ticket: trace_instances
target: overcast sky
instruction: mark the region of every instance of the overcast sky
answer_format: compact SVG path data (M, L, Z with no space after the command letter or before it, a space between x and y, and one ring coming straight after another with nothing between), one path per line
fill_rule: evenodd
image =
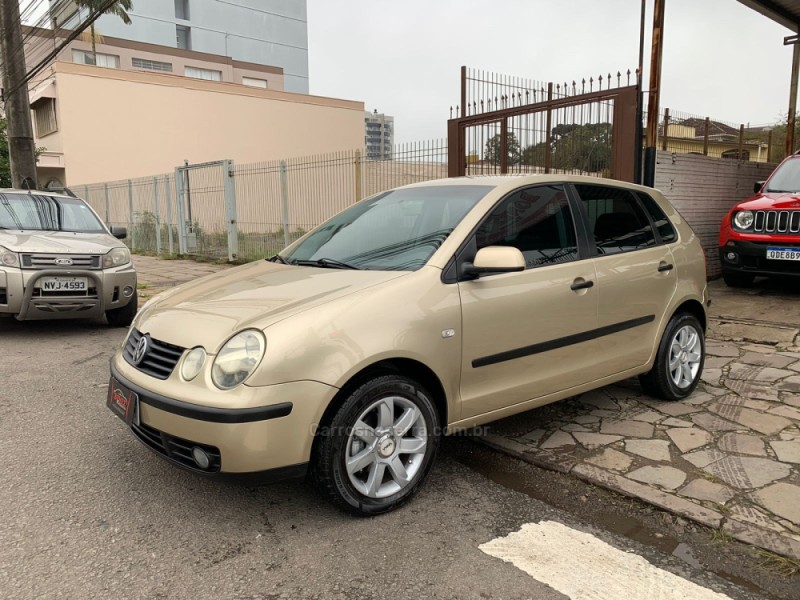
M457 104L459 96L459 70L461 65L545 81L564 81L635 68L638 58L640 0L308 0L310 93L364 101L368 110L377 109L395 117L396 142L406 142L445 137L450 105ZM787 112L792 49L783 45L783 37L792 32L733 0L666 0L665 43L662 86L662 107L738 123L770 124ZM648 0L645 64L649 64L653 1Z

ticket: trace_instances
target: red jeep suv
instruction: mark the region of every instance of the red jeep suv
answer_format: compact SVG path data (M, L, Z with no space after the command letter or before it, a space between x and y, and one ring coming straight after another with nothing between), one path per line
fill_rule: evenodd
M756 182L754 189L754 196L735 205L722 221L719 240L721 266L723 278L727 285L734 287L748 287L756 276L800 276L800 152L785 159L775 170L766 182Z

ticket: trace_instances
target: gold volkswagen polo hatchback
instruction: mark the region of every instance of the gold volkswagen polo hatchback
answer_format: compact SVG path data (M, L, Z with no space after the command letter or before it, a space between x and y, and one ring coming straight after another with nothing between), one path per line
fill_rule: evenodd
M112 358L108 404L143 444L174 464L202 474L262 474L274 479L310 474L324 495L354 514L371 515L394 509L410 499L420 488L432 466L443 433L482 424L637 375L647 393L669 401L686 397L695 389L703 369L707 295L704 253L695 233L663 196L652 189L596 178L556 176L443 179L390 190L361 201L322 224L272 258L211 275L154 297L138 314L120 351Z

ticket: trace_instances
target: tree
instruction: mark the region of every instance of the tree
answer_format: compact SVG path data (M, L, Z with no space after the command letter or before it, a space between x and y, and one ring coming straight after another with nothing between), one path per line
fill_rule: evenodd
M11 172L9 148L6 119L0 116L0 188L10 188L14 187ZM37 162L40 154L47 149L43 147L38 147L35 151L35 155Z
M577 170L583 172L601 172L611 167L611 123L595 123L593 124L560 124L554 127L551 132L551 168L562 170ZM535 145L529 146L523 151L522 158L524 164L543 167L548 149L546 142L541 142Z
M500 165L502 153L501 146L501 134L497 134L488 140L485 146L484 159L494 165ZM521 159L521 151L520 144L516 136L513 132L509 132L507 136L507 156L509 165L516 165L520 163Z
M90 14L94 14L99 11L103 14L111 14L119 17L127 26L132 22L127 12L133 9L132 0L117 0L103 11L102 9L107 0L75 0L75 4L80 8L87 8ZM90 33L92 48L93 63L97 65L96 36L94 21L90 26Z

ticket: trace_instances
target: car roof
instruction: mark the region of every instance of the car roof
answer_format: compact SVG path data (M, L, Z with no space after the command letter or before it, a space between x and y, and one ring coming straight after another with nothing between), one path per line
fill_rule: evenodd
M445 186L464 185L489 186L500 189L513 189L521 186L541 184L566 183L579 183L599 185L607 185L652 193L655 189L627 182L605 178L581 175L551 174L510 174L508 175L472 175L460 177L432 180L412 184L402 187L409 188L432 186Z
M67 198L75 199L75 197L63 193L48 191L50 190L28 190L13 188L0 188L0 194L4 194L8 193L15 194L32 194L56 197Z

